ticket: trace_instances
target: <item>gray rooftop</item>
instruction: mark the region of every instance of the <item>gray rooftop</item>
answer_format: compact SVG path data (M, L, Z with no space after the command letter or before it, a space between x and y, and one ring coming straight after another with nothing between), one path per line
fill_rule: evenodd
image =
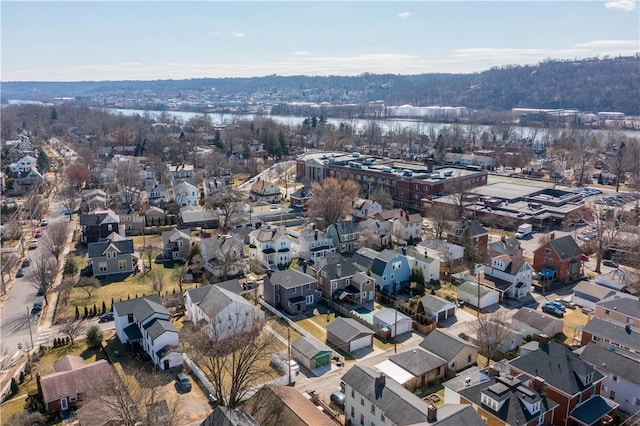
M550 246L556 253L561 260L568 260L574 258L581 255L582 251L571 235L566 235L566 236L555 238L548 243ZM536 251L540 249L539 247Z
M623 325L597 318L592 318L583 328L583 332L587 332L593 335L598 336L627 347L635 349L640 349L640 333L637 328Z
M438 330L434 330L426 336L420 344L421 347L444 359L448 362L450 361L466 346L477 348L476 346L456 336Z
M278 284L284 288L289 289L300 286L310 284L315 285L317 281L314 277L307 275L302 272L298 270L286 269L288 270L277 270L272 272L270 277L268 277L272 284Z
M103 256L105 252L111 246L120 254L134 254L133 240L123 239L123 240L113 241L100 241L88 244L87 250L87 254L90 259Z
M632 359L594 343L590 343L581 349L580 358L588 363L597 369L609 372L633 383L640 384L640 370L638 360Z
M170 321L162 319L155 319L150 322L144 325L144 327L151 340L155 341L158 337L166 332L173 332L178 333L177 329Z
M426 294L421 298L424 308L429 311L434 312L438 312L449 305L449 307L455 307L455 304L446 300L446 299L430 294Z
M367 335L373 335L374 333L372 330L351 318L339 318L326 326L326 330L345 342L349 342L354 339Z
M630 317L640 319L640 300L635 299L633 298L622 297L605 300L597 304L605 309L614 310Z
M313 338L302 336L292 343L291 347L299 352L303 355L308 358L312 358L322 352L332 352L332 349Z
M130 314L133 314L138 322L142 322L153 314L158 313L169 316L169 311L163 306L159 295L154 294L147 296L141 297L134 299L114 303L114 311L118 316L122 316Z
M532 327L538 330L542 331L548 326L553 323L562 321L561 319L553 317L542 312L537 311L529 308L523 307L518 310L512 317L512 319L515 319Z
M197 305L205 314L211 318L215 317L218 313L222 312L225 308L233 302L251 307L253 306L243 297L231 291L225 289L216 285L209 285L207 286L189 290L187 292L190 296L193 303Z
M446 366L447 361L428 351L420 347L418 348L396 354L389 357L390 360L415 376L421 376L439 367Z

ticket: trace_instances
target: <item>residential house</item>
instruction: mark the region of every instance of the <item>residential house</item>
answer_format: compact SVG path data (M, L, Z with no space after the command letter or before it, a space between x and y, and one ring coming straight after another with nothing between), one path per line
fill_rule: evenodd
M287 234L285 226L276 227L276 226L267 225L260 228L249 233L250 249L250 255L251 259L257 261L265 266L274 270L280 266L287 266L291 261L292 252L291 247L291 241Z
M446 404L438 408L426 402L395 381L368 367L355 365L341 378L345 385L345 411L346 422L355 425L374 425L397 426L424 424L442 426L482 426L486 424L470 405L454 404Z
M637 359L629 358L618 352L594 343L590 343L577 351L581 359L587 363L604 377L600 391L601 395L612 400L619 404L619 409L631 415L636 414L640 408L640 361Z
M359 246L359 232L356 222L345 220L334 223L328 226L326 230L327 233L333 241L333 245L339 253L349 253L355 251Z
M477 411L481 418L486 419L487 424L510 426L520 425L525 426L539 426L552 424L554 417L554 411L559 405L545 394L527 386L527 377L523 375L516 377L509 375L492 377L485 381L471 385L458 391L459 402L465 404L471 404Z
M276 204L281 202L282 198L281 190L278 186L271 182L265 180L258 177L255 182L251 187L249 198L253 201L262 201L268 203Z
M124 229L127 235L140 235L144 232L145 224L145 217L139 214L136 210L129 208L123 209L117 211L120 220L120 224Z
M392 308L383 308L374 311L372 320L375 327L382 329L388 329L390 332L390 337L394 337L412 331L413 326L413 322L412 318Z
M315 405L311 402L311 398L292 387L280 385L267 384L263 386L244 403L241 408L244 412L249 414L262 426L336 426L333 420L327 416Z
M321 292L316 289L317 280L313 277L306 274L299 270L287 269L285 270L268 271L263 281L263 293L265 302L276 308L280 307L288 313L293 315L303 313L310 307L313 307L321 299Z
M87 364L81 357L73 355L65 355L53 364L54 373L42 376L36 372L36 381L38 393L38 398L42 403L47 413L54 414L74 409L81 405L87 392L93 388L113 386L112 372L109 363L103 359Z
M555 238L555 234L551 233L551 240L538 248L534 251L534 262L533 266L539 277L539 281L543 280L552 281L558 280L565 281L570 281L576 279L581 276L582 251L571 235L567 235L559 238Z
M163 202L167 200L167 192L166 185L162 183L154 182L146 187L147 201L151 204L155 204Z
M299 258L315 263L326 256L327 254L335 252L335 247L333 246L333 242L326 232L317 229L305 228L300 234L298 238L299 252Z
M622 268L616 268L604 274L597 275L595 279L595 283L601 286L615 290L619 292L627 292L632 286L638 282L638 277L636 272Z
M203 326L215 343L236 335L252 333L261 330L264 322L264 313L242 296L214 284L187 290L185 294L185 306L187 319L196 325Z
M89 190L83 190L80 195L81 200L80 203L80 207L81 211L86 212L97 210L102 210L107 208L108 200L106 192L99 189L93 189Z
M430 257L437 259L440 263L441 269L456 265L463 261L464 253L464 247L458 245L435 239L427 239L420 242L416 247L417 250Z
M303 210L308 210L310 203L314 196L314 194L308 189L302 187L293 192L290 196L290 206L293 208Z
M622 353L624 355L635 359L640 360L640 329L627 325L609 320L597 318L592 318L586 325L582 327L580 339L581 345L585 345L591 342L595 342L605 347L610 350Z
M194 165L188 164L184 164L180 165L169 165L167 171L170 182L185 181L193 185L195 182L196 175Z
M358 271L354 264L346 259L338 253L331 253L316 266L318 281L318 286L321 291L324 298L331 300L336 300L355 305L362 305L373 301L374 297L375 279Z
M189 258L192 240L190 234L177 229L176 227L170 230L162 232L163 248L163 258L167 260L178 260L183 261Z
M303 366L311 371L317 368L322 367L330 366L331 362L331 358L333 351L327 346L321 343L317 339L304 336L302 336L292 343L291 348L293 358Z
M223 203L228 197L227 186L223 178L216 177L214 178L205 178L203 181L203 187L205 198L215 205Z
M478 155L474 154L452 153L446 153L444 157L444 164L451 165L466 166L478 166L486 170L491 170L493 166L493 158L489 156Z
M160 208L155 206L150 206L145 212L146 226L155 226L164 225L166 221L167 216L164 210Z
M183 361L182 353L179 349L178 331L175 326L171 323L169 311L163 306L158 294L151 295L114 303L113 307L115 330L120 342L134 352L144 351L159 369L164 370L182 365Z
M392 220L393 231L393 235L400 240L406 241L410 243L416 242L421 239L422 227L422 216L419 214L410 214L406 211L402 211L402 214Z
M418 387L426 386L430 386L441 381L444 377L447 369L447 362L436 355L422 348L417 348L395 354L389 357L389 359L376 365L375 369L400 384L407 389L413 391Z
M421 299L426 315L430 316L436 322L444 321L450 318L455 318L456 312L456 304L438 296L430 294L425 294Z
M410 278L411 271L406 256L392 250L386 249L381 252L377 252L367 248L362 248L357 251L353 259L361 271L375 278L377 286L385 291L393 293L397 292L402 285L408 285Z
M489 242L487 248L489 257L492 258L496 256L502 255L506 255L518 258L523 257L523 251L520 240L514 237L508 237L502 236L500 240Z
M87 254L88 262L94 277L102 277L117 274L128 274L133 272L136 268L137 257L134 251L133 241L113 232L106 239L96 242L87 244Z
M44 181L43 175L35 168L24 172L20 172L14 175L14 187L29 187L37 182Z
M580 358L564 345L550 341L545 338L539 340L540 349L517 358L509 362L511 374L516 375L525 374L526 378L523 382L527 383L530 388L541 393L558 404L555 410L552 421L554 426L562 426L571 424L586 425L596 424L604 419L610 419L618 404L600 395L601 386L604 376Z
M563 320L533 309L525 307L521 307L511 318L511 328L522 332L526 335L531 335L538 336L540 335L553 336L563 332Z
M489 232L484 228L480 222L473 220L466 220L462 219L447 236L447 241L450 243L454 243L461 246L464 246L464 239L467 238L472 242L477 253L483 254L487 253L489 238Z
M530 295L533 272L533 267L523 258L513 257L505 254L491 258L490 264L481 265L477 270L482 272L484 280L493 282L492 287L501 292L501 300L505 297L520 300L526 299Z
M107 210L96 210L86 214L81 214L79 222L81 229L81 241L87 244L99 241L114 232L120 234L121 236L125 236L124 228L120 226L120 220L117 214L108 208Z
M640 328L640 300L636 297L622 293L625 295L621 297L616 296L602 301L596 304L595 307L594 317L597 318L605 319L634 327Z
M37 169L37 160L34 156L26 155L14 163L10 164L9 167L14 178L21 177L25 173L29 172L33 169Z
M457 286L457 299L460 301L480 309L484 309L500 302L500 292L493 288L485 286L478 282L473 280L465 280L463 283Z
M573 289L573 293L571 297L571 302L575 303L576 305L587 309L593 312L596 308L596 304L601 301L617 295L619 296L624 294L610 288L604 287L589 281L580 281Z
M471 343L458 337L439 330L434 330L426 336L420 344L421 347L447 361L448 368L457 372L467 368L476 362L478 347Z
M357 222L360 238L364 243L360 243L363 245L378 249L387 247L391 244L392 232L392 223L388 221L383 221L371 218L367 218Z
M216 229L219 225L219 217L216 211L198 206L193 206L190 205L180 208L180 219L181 227L193 230L197 228L206 229Z
M174 185L173 192L173 198L177 204L181 207L188 206L197 206L199 197L199 191L196 186L186 181L182 180L180 182Z
M238 239L230 235L216 235L200 239L200 250L204 267L208 271L215 277L225 279L231 277L243 275L249 271L249 265L244 253L244 243Z
M484 347L489 347L494 348L499 351L506 354L508 352L517 350L519 348L522 341L526 336L524 332L513 329L507 324L495 321L490 319L482 323L482 326L478 327L476 334L476 341Z
M376 213L384 211L382 207L377 201L364 199L358 199L353 202L353 216L360 220L365 219L371 217Z
M336 347L346 352L351 353L361 349L372 349L374 331L370 329L352 318L338 318L326 326L327 341Z
M216 406L212 413L203 420L200 426L260 426L250 414L241 411L237 409L221 406Z
M440 279L440 261L436 258L425 255L423 251L419 251L415 247L405 247L404 253L407 258L408 263L411 270L421 270L425 283L434 282Z

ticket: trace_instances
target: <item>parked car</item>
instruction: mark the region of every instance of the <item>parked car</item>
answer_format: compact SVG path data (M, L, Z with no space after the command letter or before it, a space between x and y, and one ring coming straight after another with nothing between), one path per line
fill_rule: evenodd
M34 236L35 238L39 238L42 237L43 233L42 229L40 228L38 228L35 232Z
M559 318L563 318L564 316L564 312L553 305L552 305L547 304L543 305L542 310L545 314L546 313L550 314Z
M71 210L67 208L66 210L65 208L64 215L69 215L71 214Z
M346 395L341 391L334 391L330 396L330 402L332 403L342 410L344 410L345 405Z
M615 262L611 260L607 259L602 261L603 265L614 268L618 268L620 266Z
M581 256L583 262L588 262L590 259L588 255L583 253Z
M556 307L556 308L562 310L563 312L566 308L565 304L562 303L558 301L548 301L550 302L546 302L545 305L550 305Z
M29 258L25 258L22 263L21 267L23 268L27 267L31 265L31 262Z
M16 277L23 277L25 275L24 270L21 266L17 271L16 273Z
M40 222L40 226L42 227L46 227L48 224L48 220L46 219L42 219Z
M107 312L99 316L99 322L105 322L112 321L114 320L114 316L113 312Z
M188 377L185 373L179 373L176 377L176 381L179 388L184 391L187 392L191 391L192 387L191 383Z
M30 251L31 250L36 249L38 246L38 240L34 239L32 240L31 240L28 247Z
M36 314L40 312L42 309L42 302L39 300L37 300L33 303L31 311L32 314Z

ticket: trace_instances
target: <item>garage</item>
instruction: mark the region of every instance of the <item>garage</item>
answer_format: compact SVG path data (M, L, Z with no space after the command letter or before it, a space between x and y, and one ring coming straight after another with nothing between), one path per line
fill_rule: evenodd
M317 339L310 337L303 336L293 342L291 346L293 358L304 367L310 370L330 364L332 350L327 346L318 341Z
M327 341L344 351L351 353L360 349L373 347L372 346L374 332L366 326L351 318L338 318L327 326Z
M389 329L391 337L395 337L397 335L401 335L408 332L411 332L412 328L412 319L408 316L391 308L384 308L376 311L373 315L373 326L383 329Z

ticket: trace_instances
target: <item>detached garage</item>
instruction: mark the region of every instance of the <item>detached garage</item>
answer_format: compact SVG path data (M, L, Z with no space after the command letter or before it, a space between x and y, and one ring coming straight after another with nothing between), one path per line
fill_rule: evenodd
M314 338L310 338L303 336L296 340L291 346L293 358L303 366L310 370L320 367L330 365L332 350L327 346L321 343Z
M428 294L422 297L422 302L426 313L437 322L443 321L456 316L456 306L455 304L435 295Z
M475 307L482 309L498 303L499 301L499 292L495 290L470 281L466 281L458 286L457 291L457 296L458 300ZM479 306L478 305L478 297L480 297Z
M391 337L412 331L412 319L408 316L391 308L384 308L373 313L373 325L379 328L386 328L390 330Z
M367 348L371 348L373 339L374 332L367 327L361 324L355 320L350 318L338 318L327 326L327 341L344 351L351 353L360 349Z

